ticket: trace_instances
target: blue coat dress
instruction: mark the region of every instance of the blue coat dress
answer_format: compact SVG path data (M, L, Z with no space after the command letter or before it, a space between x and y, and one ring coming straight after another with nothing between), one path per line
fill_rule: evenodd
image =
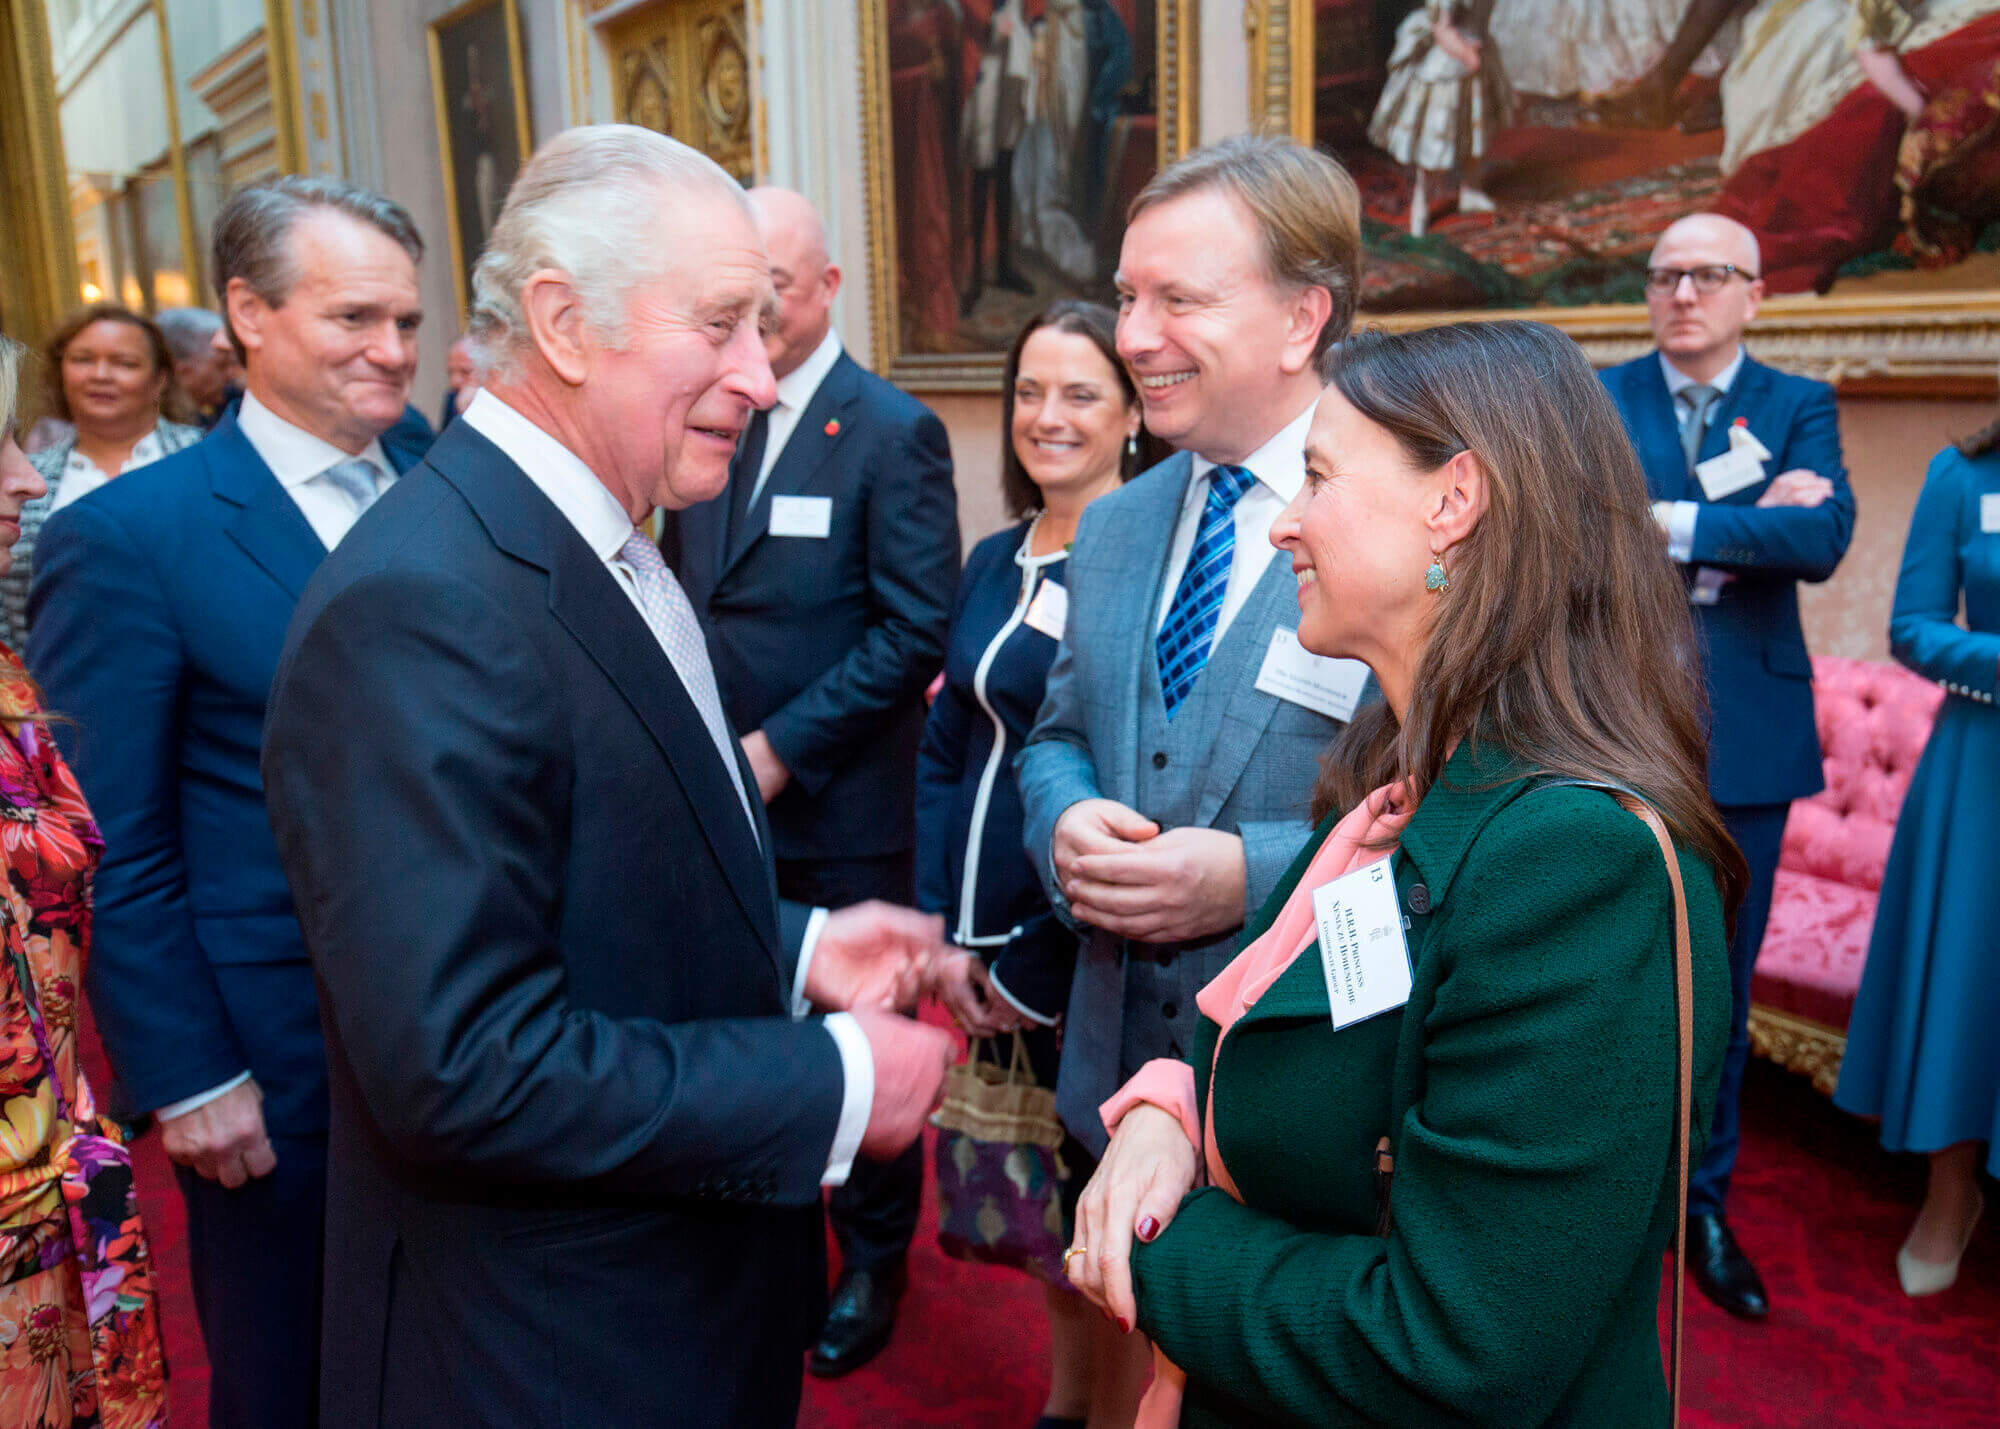
M1987 1171L2000 1175L2000 970L1993 956L2000 902L1994 850L2000 836L2000 653L2000 451L1968 459L1949 447L1933 461L1915 511L1895 595L1890 631L1896 659L1946 688L1945 699L1903 805L1884 877L1865 970L1853 1014L1835 1102L1853 1113L1881 1118L1881 1140L1889 1150L1931 1152L1964 1140L1987 1141ZM1963 595L1965 626L1955 619Z

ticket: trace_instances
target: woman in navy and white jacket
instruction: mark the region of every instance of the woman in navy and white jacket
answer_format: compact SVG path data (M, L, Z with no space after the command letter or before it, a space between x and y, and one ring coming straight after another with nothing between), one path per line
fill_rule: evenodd
M1045 1086L1056 1084L1057 1030L1068 1000L1076 937L1052 913L1023 847L1023 813L1012 765L1035 719L1063 629L1067 603L1063 574L1069 545L1084 507L1157 459L1154 440L1144 435L1136 386L1115 353L1115 315L1102 305L1063 300L1032 317L1009 351L1003 390L1003 486L1010 512L1026 519L979 542L966 561L941 685L917 755L917 896L921 909L942 914L959 954L946 965L938 991L956 1018L975 1036L1024 1029L1035 1076ZM1130 1422L1149 1366L1084 1300L1064 1288L1050 1287L1052 1382L1041 1425ZM1063 1193L1066 1226L1092 1163L1073 1137L1062 1153L1071 1174Z

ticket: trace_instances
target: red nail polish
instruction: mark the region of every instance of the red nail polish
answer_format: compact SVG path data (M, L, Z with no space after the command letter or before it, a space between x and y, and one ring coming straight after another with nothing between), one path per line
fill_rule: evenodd
M1122 1334L1129 1334L1131 1329L1130 1324L1121 1317L1116 1320L1117 1327Z
M1149 1243L1154 1240L1160 1229L1156 1218L1149 1215L1141 1218L1136 1228L1136 1233L1141 1241Z

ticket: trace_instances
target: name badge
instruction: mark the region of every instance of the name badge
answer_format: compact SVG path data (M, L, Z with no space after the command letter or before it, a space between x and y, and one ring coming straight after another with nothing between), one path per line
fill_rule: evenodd
M1319 948L1334 1028L1339 1029L1401 1007L1409 1000L1413 978L1392 869L1393 857L1386 857L1313 891Z
M1765 474L1763 461L1748 447L1733 447L1729 452L1696 464L1695 473L1707 498L1713 503L1762 482Z
M828 497L773 495L768 533L774 537L827 538L830 533L832 499Z
M2000 493L1982 494L1980 501L1980 531L1985 534L2000 533Z
M1279 628L1273 635L1254 688L1342 722L1352 719L1370 672L1362 661L1319 656L1305 650L1298 640L1296 629Z
M1024 623L1030 628L1059 641L1063 638L1066 622L1068 603L1066 587L1059 583L1045 580L1038 587L1024 618Z

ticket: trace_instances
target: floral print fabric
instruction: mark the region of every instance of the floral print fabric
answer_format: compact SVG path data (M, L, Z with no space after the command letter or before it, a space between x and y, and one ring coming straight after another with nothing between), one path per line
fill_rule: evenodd
M115 1125L99 1114L77 1062L77 1005L90 932L91 886L103 842L73 776L43 728L23 718L38 713L18 658L0 646L0 856L6 874L0 907L0 1425L8 1429L148 1429L166 1424L166 1370L158 1326L154 1271L137 1211L129 1156Z

